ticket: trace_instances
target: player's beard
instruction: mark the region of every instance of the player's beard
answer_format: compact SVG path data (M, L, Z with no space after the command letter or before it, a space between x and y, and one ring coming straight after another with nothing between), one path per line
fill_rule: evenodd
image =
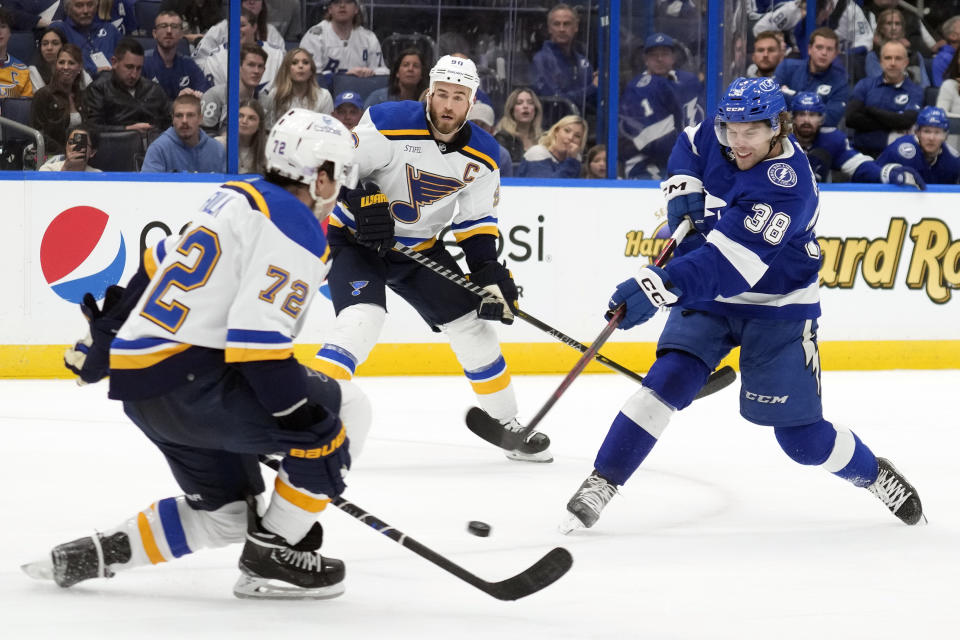
M446 124L445 121L441 120L437 111L431 106L429 109L430 120L433 127L442 135L448 135L459 131L463 126L465 122L465 117L457 120L451 125Z

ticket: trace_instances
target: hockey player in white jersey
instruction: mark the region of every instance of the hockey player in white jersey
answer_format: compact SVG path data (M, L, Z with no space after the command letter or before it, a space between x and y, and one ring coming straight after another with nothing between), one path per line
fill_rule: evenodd
M481 408L512 432L523 430L517 419L517 403L495 329L487 320L513 322L511 308L517 298L517 289L507 268L497 261L497 208L500 188L499 145L490 135L466 119L480 82L472 60L444 55L431 70L426 104L413 101L388 102L370 107L354 130L360 180L371 182L343 196L331 216L328 235L335 260L328 280L338 320L318 355L315 368L334 378L350 379L376 343L385 320L387 286L412 305L432 329L445 333L476 394ZM473 283L494 290L500 302L480 305L477 297L397 252L389 251L395 241L422 253L452 271L463 273L437 236L448 224L464 255ZM510 459L541 462L551 461L546 435L534 432L517 448L506 451Z
M282 116L268 137L266 178L224 183L213 193L181 235L168 237L145 253L142 265L121 296L108 295L101 310L89 293L84 305L93 336L66 352L66 365L88 383L105 377L109 352L110 397L122 401L126 414L163 453L184 496L161 499L115 527L55 547L47 559L23 567L31 577L53 579L61 587L143 565L168 562L197 550L246 541L239 561L240 575L233 592L242 598L329 598L343 593L344 563L318 553L323 534L316 517L345 487L343 475L362 445L371 420L368 400L352 383L327 379L293 359L293 341L302 326L309 305L328 271L330 252L319 222L332 208L341 185L353 185L355 152L349 132L331 116L295 109ZM265 491L257 454L283 455L270 502L260 517L256 498Z
M814 227L819 214L819 192L808 161L790 130L790 120L779 85L769 78L737 78L720 101L715 122L687 128L677 141L668 163L669 178L662 184L672 231L687 217L698 231L682 242L674 259L663 268L648 266L616 287L609 304L611 311L625 304L625 317L618 327L625 330L649 320L660 307L672 307L659 341L656 359L638 392L628 399L614 419L594 462L594 470L569 501L562 532L594 525L604 507L646 458L675 412L687 407L722 358L739 345L741 376L740 412L750 422L771 427L782 450L797 463L817 466L875 494L893 514L910 526L922 520L922 506L916 491L887 459L878 458L849 428L826 421L822 415L820 367L817 340L817 319L820 314L818 276L821 258Z

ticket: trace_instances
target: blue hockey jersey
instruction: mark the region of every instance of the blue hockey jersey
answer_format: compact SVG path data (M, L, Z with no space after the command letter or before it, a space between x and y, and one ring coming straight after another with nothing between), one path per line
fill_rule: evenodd
M809 148L804 148L812 169L818 181L827 182L831 170L840 171L855 182L866 182L881 183L881 166L866 155L852 148L845 134L833 127L822 127L813 141Z
M682 243L666 269L671 281L684 292L677 303L683 307L740 317L788 319L806 319L820 316L818 281L820 250L813 228L819 214L819 192L807 158L793 136L784 140L782 153L744 171L739 170L731 158L729 149L720 145L712 126L687 127L678 139L668 164L669 175L690 175L702 180L707 208L719 216L715 226L705 238L699 234Z
M785 59L778 65L774 77L777 83L788 88L782 91L789 107L796 92L813 92L818 94L826 107L826 114L824 122L825 126L836 126L843 117L850 92L847 72L836 63L823 72L817 73L810 73L807 60Z
M900 137L893 142L878 156L877 163L882 166L893 163L915 168L926 183L941 184L957 184L960 177L960 158L955 150L944 142L932 165L928 162L915 135L911 134Z

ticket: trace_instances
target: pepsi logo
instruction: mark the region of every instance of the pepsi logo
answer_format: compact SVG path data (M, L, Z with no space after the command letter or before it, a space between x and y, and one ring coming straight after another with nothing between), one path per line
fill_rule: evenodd
M44 232L40 247L40 266L46 281L58 296L71 303L80 303L84 294L89 291L98 299L102 299L108 286L118 283L123 273L126 260L126 252L124 239L119 229L111 223L110 216L101 210L90 206L74 206L60 213L52 220Z

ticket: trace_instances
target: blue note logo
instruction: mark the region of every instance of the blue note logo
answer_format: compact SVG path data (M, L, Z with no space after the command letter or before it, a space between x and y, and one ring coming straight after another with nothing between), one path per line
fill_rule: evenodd
M397 221L410 224L417 222L421 216L421 207L429 205L455 193L467 185L456 178L420 171L407 163L406 172L409 201L396 201L391 204L390 209Z
M369 281L352 281L349 283L353 289L351 293L352 296L360 296L361 290L369 284Z
M798 182L797 174L791 166L785 163L778 162L770 166L767 171L767 175L771 182L776 185L788 188L794 187Z

